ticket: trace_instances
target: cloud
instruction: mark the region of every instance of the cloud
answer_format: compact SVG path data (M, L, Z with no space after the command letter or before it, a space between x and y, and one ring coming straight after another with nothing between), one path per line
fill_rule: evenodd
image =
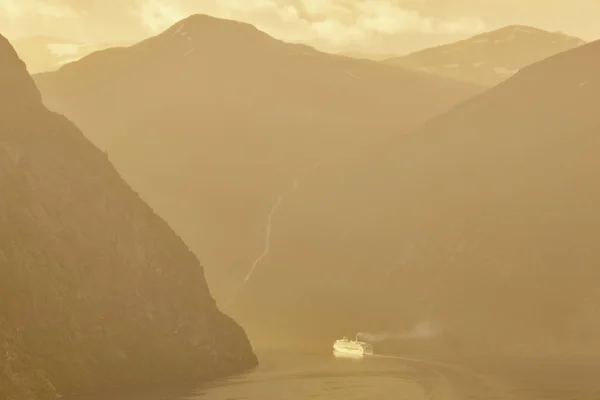
M357 19L357 24L365 31L390 35L412 32L430 34L466 33L471 34L480 32L485 29L485 24L479 18L466 17L447 19L442 19L424 16L417 11L405 9L397 5L397 3L391 0L379 0L373 1L369 0L359 2L357 7L359 15Z
M382 43L418 42L424 37L446 34L464 36L481 32L486 28L481 20L467 15L455 17L444 15L430 16L423 8L426 3L421 0L122 0L118 2L91 0L0 0L0 22L7 33L17 35L38 34L61 35L77 40L113 41L118 40L141 40L149 35L159 33L180 20L194 13L207 14L215 17L238 20L250 23L274 37L287 41L306 43L322 49L339 49L351 46L368 47L377 42ZM57 21L65 18L71 19L68 25Z
M424 340L436 338L442 333L440 326L429 320L423 320L412 327L410 330L397 332L398 331L368 332L360 332L356 335L361 339L371 342L379 342L389 340L401 341Z
M154 32L162 31L172 25L176 22L186 17L186 15L183 10L177 8L170 5L166 2L162 2L157 0L144 1L139 7L138 12L143 26Z
M0 0L0 16L4 16L13 19L35 17L64 18L71 18L76 17L79 15L74 8L71 7L63 1L39 0Z
M284 40L308 42L316 44L342 46L354 43L365 44L374 37L399 35L404 33L433 34L474 34L484 31L486 27L482 20L468 16L444 19L425 15L414 9L409 9L401 6L398 0L218 0L210 1L178 0L146 0L139 3L138 12L143 24L154 33L164 29L184 16L194 13L202 13L218 17L239 20L250 23L273 36ZM413 7L418 6L418 2L414 1L409 2Z

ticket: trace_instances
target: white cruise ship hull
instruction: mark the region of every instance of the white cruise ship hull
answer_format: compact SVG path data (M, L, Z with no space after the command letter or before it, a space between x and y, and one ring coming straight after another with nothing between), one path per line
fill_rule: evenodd
M334 353L340 354L357 355L372 355L373 353L372 347L366 343L353 341L338 340L334 343L333 347Z

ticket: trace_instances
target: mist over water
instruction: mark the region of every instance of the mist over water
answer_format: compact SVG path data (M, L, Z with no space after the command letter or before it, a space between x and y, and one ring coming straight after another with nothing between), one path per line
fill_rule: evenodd
M390 340L396 340L400 341L405 340L420 340L431 339L439 336L441 332L441 328L432 321L430 320L425 320L418 323L409 330L401 331L394 331L394 330L375 332L361 332L357 333L357 337L360 339L371 342L378 342Z
M331 400L394 400L398 399L419 400L599 400L600 384L596 378L600 370L598 366L576 368L575 370L555 368L524 362L519 367L498 365L488 366L489 372L484 374L463 365L434 363L399 357L355 357L337 358L327 354L295 354L259 353L260 365L252 372L213 382L183 385L171 388L150 388L90 396L68 397L64 400L218 400L230 399L263 400L277 399L296 400L316 399Z

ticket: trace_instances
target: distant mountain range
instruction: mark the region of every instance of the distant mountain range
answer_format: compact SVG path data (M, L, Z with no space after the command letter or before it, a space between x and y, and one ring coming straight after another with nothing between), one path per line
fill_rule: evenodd
M110 49L91 54L54 72L36 75L35 79L48 106L69 116L100 148L104 149L128 182L167 220L202 259L212 291L218 301L224 302L244 278L265 247L265 225L279 198L291 193L323 164L363 151L377 141L415 127L425 120L482 91L479 86L379 63L326 54L304 45L290 44L275 39L248 24L196 15L181 21L159 35L127 48Z
M45 108L40 95L24 64L6 39L0 35L0 221L0 341L2 348L0 359L0 399L53 399L63 395L130 385L154 384L158 382L205 379L219 375L239 372L256 365L257 359L242 328L218 310L207 286L202 267L180 238L126 184L104 154L88 141L68 119Z
M596 288L600 273L596 238L600 235L600 193L596 184L600 178L600 158L596 157L600 141L600 79L600 40L566 51L524 68L495 87L456 106L406 135L399 135L362 159L323 167L278 213L269 256L262 266L262 273L245 289L234 310L254 337L310 342L314 346L346 332L388 332L387 337L403 338L402 333L426 320L438 327L438 335L420 341L403 339L386 344L406 353L416 342L442 346L446 351L517 356L600 355L600 324L596 311L600 306L600 293Z
M358 59L363 59L377 61L382 61L397 57L398 56L393 54L375 53L371 53L356 51L352 52L346 52L338 53L338 55Z
M56 70L66 63L75 61L93 52L105 49L111 47L116 47L124 44L113 43L95 44L87 44L79 43L64 39L46 36L35 36L13 41L12 44L20 57L28 66L29 73L36 73Z
M475 36L468 39L415 52L404 56L391 58L385 61L392 64L437 74L443 76L470 82L485 86L492 86L508 78L522 68L558 53L583 45L584 41L578 38L555 32L550 32L527 26L508 26L500 29Z

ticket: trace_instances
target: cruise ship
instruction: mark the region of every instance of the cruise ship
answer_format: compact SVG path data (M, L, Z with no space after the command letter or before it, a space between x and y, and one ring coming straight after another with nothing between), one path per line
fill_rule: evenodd
M355 340L349 340L346 336L342 339L336 340L333 345L334 353L341 354L364 355L373 355L373 348L370 344L358 340L357 336Z

